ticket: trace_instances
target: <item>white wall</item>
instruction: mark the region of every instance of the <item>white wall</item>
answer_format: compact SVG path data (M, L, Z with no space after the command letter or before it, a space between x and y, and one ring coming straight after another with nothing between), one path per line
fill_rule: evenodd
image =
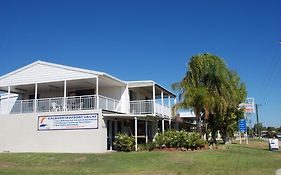
M127 113L128 114L130 113L129 108L129 93L128 86L124 87L121 89L122 96L121 97L121 101L120 99L121 103L121 112Z
M38 116L47 115L60 115L64 112L57 113L42 113L38 114L36 113L17 115L0 115L0 152L6 151L15 152L57 152L80 153L97 153L106 152L107 148L107 131L105 122L102 115L101 110L92 110L90 111L68 112L63 113L66 114L84 114L97 113L99 114L98 123L98 129L66 130L55 130L39 131L37 130L38 124Z

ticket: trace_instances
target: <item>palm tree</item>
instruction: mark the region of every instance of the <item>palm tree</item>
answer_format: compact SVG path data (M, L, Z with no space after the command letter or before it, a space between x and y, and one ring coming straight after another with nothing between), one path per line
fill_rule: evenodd
M208 54L199 54L191 57L186 74L182 81L179 82L172 85L172 88L179 91L182 98L179 103L174 106L174 109L191 109L194 111L197 121L197 131L201 131L201 127L199 122L201 118L201 116L203 120L204 132L208 138L208 121L210 116L215 117L216 123L222 123L224 117L226 116L228 107L237 105L237 103L241 98L237 99L236 91L239 91L236 85L240 83L239 76L228 69L224 61L220 58L214 55ZM212 128L213 131L219 130L216 128Z

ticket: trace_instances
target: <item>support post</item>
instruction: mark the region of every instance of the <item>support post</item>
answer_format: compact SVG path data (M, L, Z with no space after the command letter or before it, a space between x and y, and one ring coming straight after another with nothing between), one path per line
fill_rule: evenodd
M248 144L248 135L247 122L247 117L246 113L244 113L244 117L246 121L246 129L245 136L246 144Z
M99 109L99 78L97 75L96 80L96 109Z
M171 105L171 101L170 103L171 98L169 94L168 99L168 106L170 109Z
M110 150L112 150L113 143L112 138L112 121L110 120L108 120L109 124L109 134L110 146Z
M242 143L241 138L241 132L239 132L239 143L241 144Z
M259 130L259 117L258 110L258 106L259 105L255 104L256 114L257 126L256 130L257 132L257 136L260 137Z
M38 86L36 82L35 84L35 91L34 95L35 93L34 98L34 111L32 112L37 112L37 98L38 90Z
M163 91L161 91L161 112L163 118L164 116L164 98Z
M163 117L162 122L162 133L164 133L165 129L165 122L164 124L165 121Z
M169 119L169 129L171 129L171 116Z
M155 84L153 84L153 115L156 115L156 110L155 107L156 109L155 100Z
M114 139L115 139L117 132L117 128L118 130L117 125L117 121L115 119L114 124Z
M171 129L171 119L172 115L171 102L170 103L171 98L169 94L168 98L168 102L169 112L169 129Z
M145 135L146 143L148 143L148 124L146 119L145 121Z
M64 81L64 92L63 105L63 110L67 111L66 110L66 106L67 108L66 101L67 103L66 98L66 84L67 86L66 82L67 83L65 79Z
M137 145L137 117L134 117L135 121L135 150L136 152L138 148Z
M12 86L8 86L8 99L10 99L11 87Z

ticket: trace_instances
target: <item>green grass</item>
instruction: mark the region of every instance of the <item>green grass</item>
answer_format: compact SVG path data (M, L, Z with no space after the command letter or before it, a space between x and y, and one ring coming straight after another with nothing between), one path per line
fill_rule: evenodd
M50 174L55 175L68 175L77 174L81 175L104 174L190 174L194 175L205 174L207 175L220 174L236 175L241 174L250 175L275 174L276 169L281 168L281 151L272 152L267 150L267 146L266 142L251 141L248 146L235 144L223 147L224 149L184 152L177 151L173 152L156 151L150 152L113 153L99 154L47 154L25 153L0 153L0 175L11 174L30 175L34 174L46 175Z

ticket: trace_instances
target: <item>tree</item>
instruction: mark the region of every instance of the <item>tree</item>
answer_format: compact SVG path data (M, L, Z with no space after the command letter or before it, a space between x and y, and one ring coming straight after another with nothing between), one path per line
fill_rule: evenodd
M236 72L229 70L228 72L227 83L225 83L225 87L221 94L221 98L226 100L225 111L224 113L219 113L221 112L216 113L216 118L220 118L218 121L220 126L219 130L222 136L223 141L226 142L229 136L232 137L234 136L234 132L238 130L237 125L238 120L244 117L244 115L243 110L239 109L238 108L239 104L244 101L245 101L247 95L246 88L245 84L241 82L240 78Z
M183 80L172 85L172 88L179 91L181 99L179 103L174 106L175 109L181 108L186 109L191 109L194 111L197 121L197 131L202 131L201 129L200 120L203 119L203 132L208 136L209 129L213 136L219 130L226 135L232 132L234 124L237 120L237 116L241 116L238 110L238 105L245 99L246 89L244 85L240 81L238 74L228 69L224 61L220 58L214 55L206 53L208 54L199 54L191 57L186 74Z
M188 70L185 76L181 82L176 83L172 85L172 89L180 91L180 97L184 97L179 103L175 105L175 108L190 109L191 107L195 114L197 122L197 131L201 131L200 121L202 116L204 123L206 123L210 113L212 110L215 99L215 95L219 89L221 78L225 76L226 71L224 62L216 56L209 54L201 54L192 56L190 61L188 65ZM204 130L207 131L206 124L204 124Z

